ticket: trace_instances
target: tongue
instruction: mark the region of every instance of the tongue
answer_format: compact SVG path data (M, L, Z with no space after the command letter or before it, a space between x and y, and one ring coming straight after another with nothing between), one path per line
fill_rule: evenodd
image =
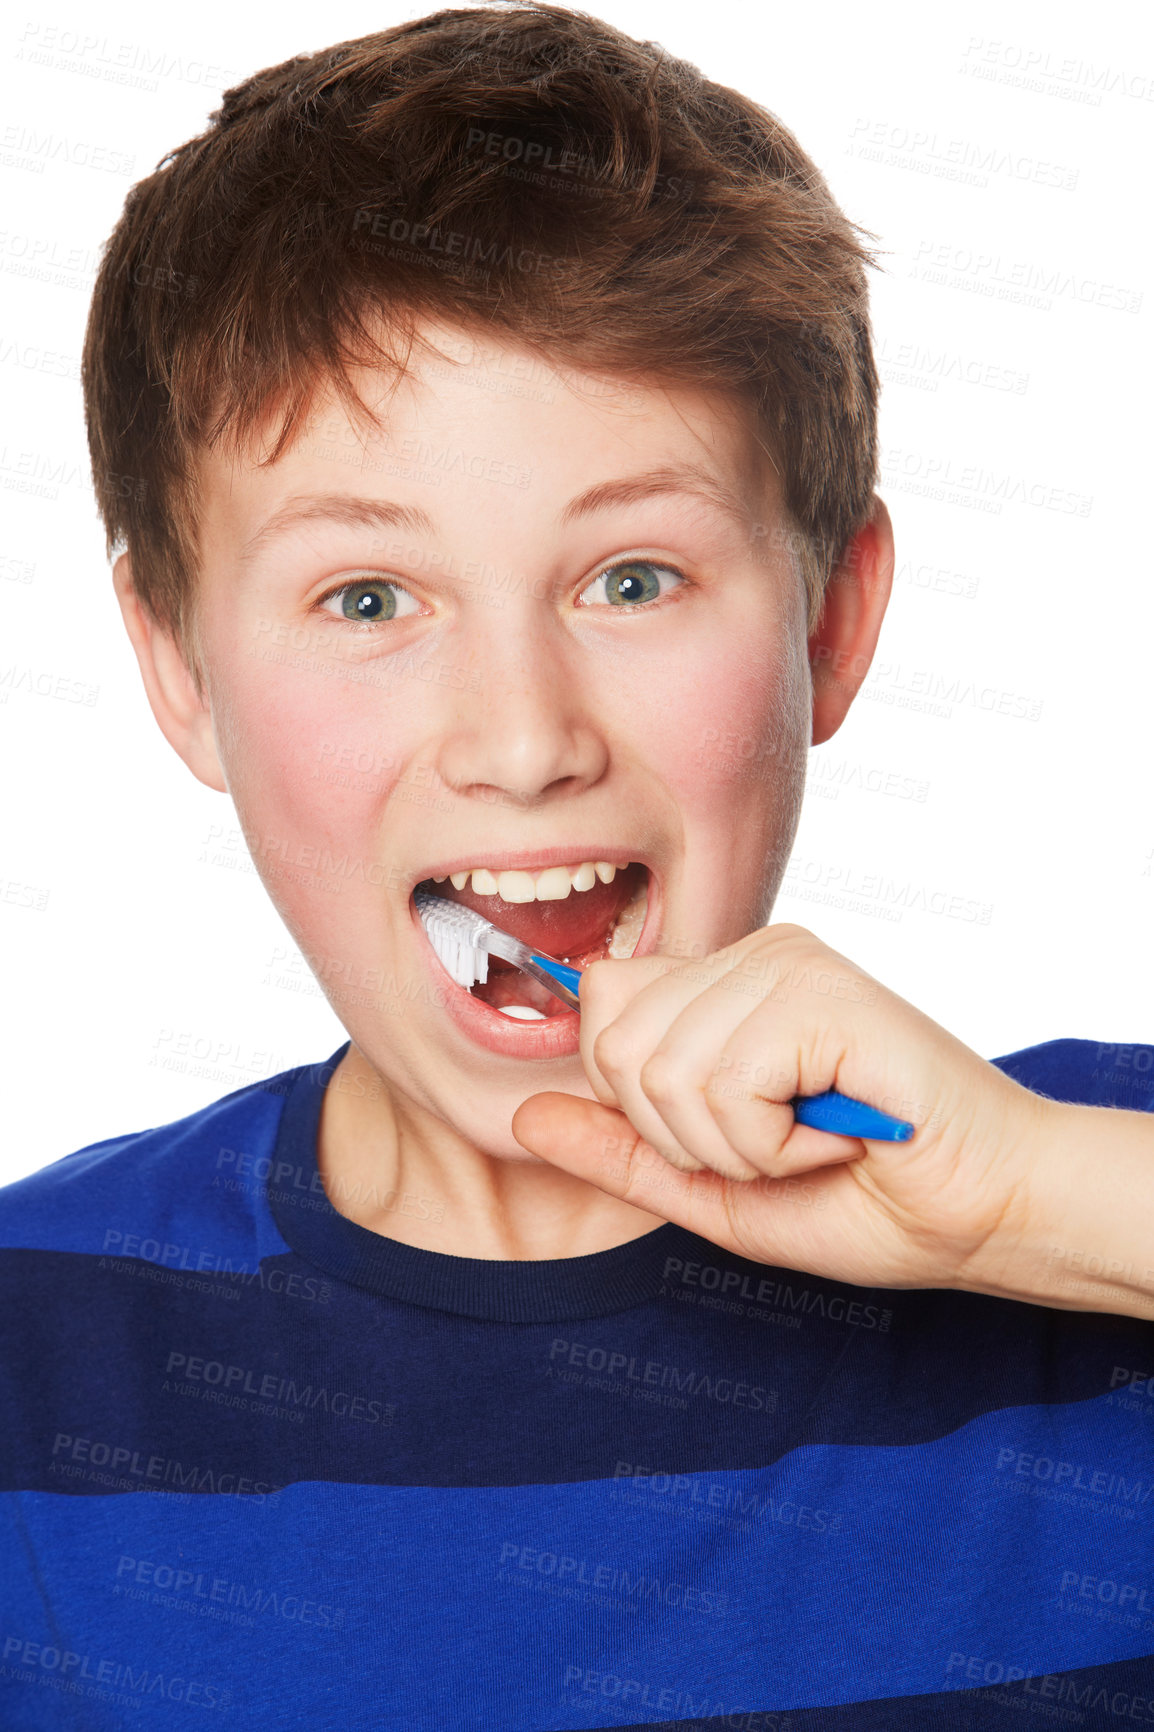
M555 901L509 902L497 895L482 895L472 892L470 880L460 892L447 880L442 884L429 884L435 894L479 912L495 926L539 950L560 959L576 959L604 944L610 927L630 898L646 868L635 863L623 871L619 870L609 885L598 882L587 892L571 890L568 897Z

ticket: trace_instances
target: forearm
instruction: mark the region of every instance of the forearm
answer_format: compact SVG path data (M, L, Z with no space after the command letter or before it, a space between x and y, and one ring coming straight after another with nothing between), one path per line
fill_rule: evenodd
M1020 1195L1005 1234L995 1234L966 1270L966 1288L1058 1308L1100 1312L1154 1319L1154 1114L1046 1101L1039 1118L1041 1137L1031 1179Z

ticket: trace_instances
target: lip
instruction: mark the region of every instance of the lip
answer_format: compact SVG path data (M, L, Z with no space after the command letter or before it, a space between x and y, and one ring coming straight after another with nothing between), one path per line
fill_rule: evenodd
M504 1057L525 1060L557 1060L579 1054L580 1012L571 1011L543 1020L518 1021L495 1010L453 981L434 950L410 895L410 916L418 932L422 953L442 995L441 1006L472 1043ZM649 891L646 918L633 956L649 955L660 931L663 898L661 882L653 866L641 861L649 870ZM604 854L576 856L555 851L547 864L564 864L576 858L606 858ZM509 869L515 869L518 862L531 860L526 853L511 859ZM534 864L546 857L538 853L531 858ZM464 870L464 864L451 870Z
M408 884L410 898L415 885L428 879L450 877L453 872L464 871L482 866L495 873L505 870L525 870L538 873L553 866L575 864L587 861L608 860L622 868L635 861L647 866L652 884L656 876L652 862L639 853L630 853L620 848L607 853L602 845L595 845L590 852L583 843L532 851L524 850L490 855L486 858L482 852L458 857L449 862L430 866Z

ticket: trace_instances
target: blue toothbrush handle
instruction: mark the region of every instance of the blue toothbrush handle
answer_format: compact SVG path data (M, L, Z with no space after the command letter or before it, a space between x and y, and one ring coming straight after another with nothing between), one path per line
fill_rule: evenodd
M556 980L568 988L576 996L579 991L579 984L583 971L555 960L543 954L533 953L531 959Z
M828 1091L812 1097L794 1097L791 1103L797 1121L810 1127L848 1137L903 1143L913 1137L915 1126L835 1091ZM535 952L531 959L577 997L582 971Z
M844 1136L891 1142L903 1142L911 1140L916 1126L835 1091L828 1091L812 1097L796 1097L791 1101L797 1121L810 1127Z

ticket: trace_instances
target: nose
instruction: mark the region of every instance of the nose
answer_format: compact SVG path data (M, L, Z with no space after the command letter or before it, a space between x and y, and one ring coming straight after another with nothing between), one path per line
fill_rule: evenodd
M570 798L596 783L605 772L610 752L594 694L585 676L587 656L578 640L564 629L553 600L537 598L527 591L521 595L502 597L500 606L477 606L464 609L458 642L467 643L469 668L461 689L448 691L437 740L431 753L443 784L463 797L528 810L558 798Z

